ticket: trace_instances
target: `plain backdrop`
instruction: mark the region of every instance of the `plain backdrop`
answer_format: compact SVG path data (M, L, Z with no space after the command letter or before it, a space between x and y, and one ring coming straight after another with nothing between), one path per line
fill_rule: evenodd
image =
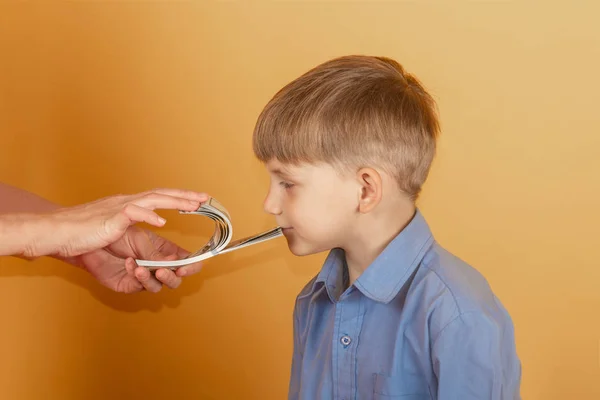
M4 2L0 4L0 180L28 189L66 206L112 194L136 192L160 186L191 188L212 194L231 211L236 239L272 227L275 221L261 209L269 180L250 150L253 125L263 106L279 88L317 64L347 54L383 55L394 58L419 77L438 102L442 128L438 155L419 204L440 243L483 273L514 319L518 351L523 363L523 398L533 400L600 399L600 248L598 244L600 177L599 137L600 5L591 2L441 1L430 2L320 1L294 2ZM292 309L297 292L318 271L325 253L299 259L288 252L284 240L277 240L207 261L201 273L187 279L179 289L158 294L119 295L104 289L82 271L46 258L31 262L0 258L0 397L7 399L281 399L286 398L291 350ZM202 218L163 212L168 221L161 233L193 251L203 245L213 231L211 223Z

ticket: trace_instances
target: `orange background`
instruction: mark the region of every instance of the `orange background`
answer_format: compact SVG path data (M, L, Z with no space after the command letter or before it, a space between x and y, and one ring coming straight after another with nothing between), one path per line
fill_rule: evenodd
M559 2L365 2L337 2L130 2L1 3L0 11L0 179L69 206L119 192L131 193L159 186L182 187L209 192L230 209L237 238L271 227L274 221L261 210L268 179L251 152L251 132L260 110L279 88L313 66L335 56L354 53L392 56L422 80L439 103L443 132L438 156L420 204L439 242L483 272L514 318L519 353L523 362L523 399L600 399L600 248L598 244L600 177L599 136L600 5ZM286 395L291 349L291 313L296 292L316 273L325 254L298 259L288 252L284 240L279 240L209 260L201 273L187 279L177 291L163 290L160 294L118 295L102 288L83 271L46 259L29 262L6 258L0 260L0 396L4 399L283 399ZM163 212L169 221L161 233L193 250L210 237L212 225L200 218Z

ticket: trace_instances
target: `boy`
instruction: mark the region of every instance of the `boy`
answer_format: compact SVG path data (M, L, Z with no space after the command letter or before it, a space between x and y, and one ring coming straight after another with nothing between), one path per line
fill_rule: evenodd
M478 272L437 244L415 202L428 173L434 155L439 128L434 101L418 81L393 60L379 57L349 56L332 60L316 67L281 89L267 105L257 121L253 141L255 155L265 164L272 179L264 207L283 229L290 251L299 256L330 250L321 271L299 293L294 310L294 346L289 398L313 400L324 399L390 399L491 400L520 399L521 366L517 355L511 318Z

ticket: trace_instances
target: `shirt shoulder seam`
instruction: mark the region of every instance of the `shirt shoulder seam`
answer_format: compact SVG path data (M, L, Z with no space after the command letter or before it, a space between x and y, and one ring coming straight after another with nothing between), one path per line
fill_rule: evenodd
M474 311L459 312L459 314L454 317L447 322L440 331L432 342L432 348L435 347L435 346L437 342L450 325L454 323L456 320L461 319L466 316L468 315L479 314L483 315L484 313L482 311L478 310L472 310Z

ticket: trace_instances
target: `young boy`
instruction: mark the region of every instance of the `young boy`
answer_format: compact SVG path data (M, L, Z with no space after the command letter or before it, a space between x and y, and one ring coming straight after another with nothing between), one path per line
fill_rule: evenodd
M282 228L291 252L299 256L330 250L322 269L298 295L294 312L294 346L289 398L310 400L327 399L351 400L384 399L497 400L520 399L521 366L517 355L511 318L480 273L437 244L415 203L434 157L439 128L434 101L418 81L393 60L379 57L349 56L332 60L316 67L281 89L267 105L257 121L253 141L255 154L267 167L272 181L264 206Z

